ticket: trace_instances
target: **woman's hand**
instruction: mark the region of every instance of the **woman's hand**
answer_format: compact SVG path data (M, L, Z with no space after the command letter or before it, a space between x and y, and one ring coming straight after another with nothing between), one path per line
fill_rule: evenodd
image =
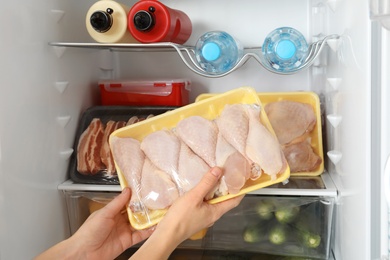
M117 256L130 247L148 238L152 232L152 229L147 230L137 231L130 226L128 216L125 212L125 207L130 199L131 191L129 188L125 188L119 196L100 210L94 212L73 236L74 240L81 244L85 251L88 259L109 259Z
M206 195L215 188L222 174L222 170L218 167L214 167L208 172L207 172L197 186L175 201L157 227L153 234L144 244L130 259L167 259L174 249L182 242L189 237L205 228L212 226L222 215L239 204L244 196L240 196L215 204L210 204L204 200Z
M125 188L122 193L101 209L92 213L89 217L73 236L49 249L35 259L55 259L59 258L64 259L114 259L124 251L133 245L143 241L151 235L152 229L137 231L132 228L129 223L128 217L124 210L130 199L131 191L129 188Z
M130 199L131 192L129 188L125 188L120 195L104 207L92 214L72 237L59 243L36 257L37 260L52 259L114 259L128 248L150 237L138 250L131 258L138 259L167 259L174 249L187 238L203 229L211 226L225 213L239 204L244 196L240 196L215 204L210 204L204 200L207 195L214 190L222 174L222 170L218 167L214 167L208 172L207 172L197 186L175 201L154 231L150 229L138 231L134 230L129 224L128 217L123 211Z

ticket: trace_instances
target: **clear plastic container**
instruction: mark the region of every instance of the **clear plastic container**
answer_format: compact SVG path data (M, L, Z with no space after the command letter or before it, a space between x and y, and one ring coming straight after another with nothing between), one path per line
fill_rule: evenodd
M262 52L264 57L275 70L283 72L286 72L294 70L300 66L305 60L308 54L308 45L304 37L300 32L293 28L289 27L281 27L276 29L269 33L264 42L262 48Z
M196 59L201 68L206 72L212 74L222 74L232 69L240 60L243 55L243 47L240 42L227 33L223 31L211 31L202 35L198 40L195 46L195 53Z

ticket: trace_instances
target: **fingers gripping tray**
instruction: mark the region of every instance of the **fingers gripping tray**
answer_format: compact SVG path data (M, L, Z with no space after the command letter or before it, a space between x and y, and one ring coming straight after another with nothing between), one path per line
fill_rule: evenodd
M257 94L262 103L268 118L282 146L286 158L290 167L291 176L307 176L311 177L320 175L324 170L324 161L322 137L321 118L320 102L317 94L313 92L262 92ZM217 95L208 93L199 95L196 99L197 102ZM301 127L301 131L295 132L291 130L297 127Z
M284 181L290 176L290 170L273 130L256 92L251 87L242 87L159 115L142 122L116 130L110 136L109 141L121 187L130 187L133 193L132 198L127 208L130 222L135 229L145 229L158 223L174 201L195 186L209 169L214 166L219 166L224 169L224 174L216 188L205 199L211 204L219 202L268 186ZM263 140L258 139L258 130Z

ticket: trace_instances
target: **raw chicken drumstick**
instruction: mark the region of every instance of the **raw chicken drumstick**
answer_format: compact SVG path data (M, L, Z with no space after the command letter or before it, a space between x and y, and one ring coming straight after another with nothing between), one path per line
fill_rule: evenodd
M284 170L287 166L287 164L277 138L269 132L267 128L260 122L260 110L253 107L245 106L249 119L249 127L248 136L246 142L246 155L256 164L258 164L265 173L271 176L271 179L275 180L277 174Z
M248 116L246 112L243 108L243 104L233 104L231 105L226 105L220 115L216 120L218 127L219 131L228 142L229 143L244 156L246 155L245 150L246 145L246 141L249 129L249 120Z
M180 181L178 173L178 161L181 143L179 138L169 130L160 130L152 133L146 136L141 143L141 149L154 165L158 168L170 175L170 176L178 186L180 193L182 192L182 187L180 187Z
M250 177L251 173L251 166L248 160L230 144L226 140L219 132L218 136L216 148L216 158L217 166L224 168L224 174L221 179L218 188L216 192L217 196L221 196L229 194L234 194L238 193L245 183Z
M110 139L111 149L112 147L112 152L118 166L121 170L126 180L128 185L132 189L132 194L130 202L130 209L134 212L144 211L139 195L141 179L141 173L143 166L145 158L144 154L140 148L140 143L138 140L131 138L120 138L113 135Z
M181 140L181 145L179 159L179 163L178 172L180 181L180 185L184 193L188 191L198 184L205 173L207 173L210 168L208 164L201 158L197 155Z
M181 120L177 125L175 129L176 133L183 142L185 143L199 156L211 167L216 166L215 157L215 152L217 139L218 129L214 122L206 119L200 116L192 116Z
M176 185L168 174L155 166L148 158L146 158L143 166L140 193L142 200L146 207L153 210L164 209L168 207L179 197L179 193L177 189Z

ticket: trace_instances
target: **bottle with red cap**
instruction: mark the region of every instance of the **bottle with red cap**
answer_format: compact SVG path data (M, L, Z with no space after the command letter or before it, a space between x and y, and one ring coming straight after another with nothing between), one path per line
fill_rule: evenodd
M156 0L141 0L135 3L128 14L128 29L135 39L142 43L171 42L181 44L185 43L189 38L192 32L192 24L190 18L182 11L170 8Z

